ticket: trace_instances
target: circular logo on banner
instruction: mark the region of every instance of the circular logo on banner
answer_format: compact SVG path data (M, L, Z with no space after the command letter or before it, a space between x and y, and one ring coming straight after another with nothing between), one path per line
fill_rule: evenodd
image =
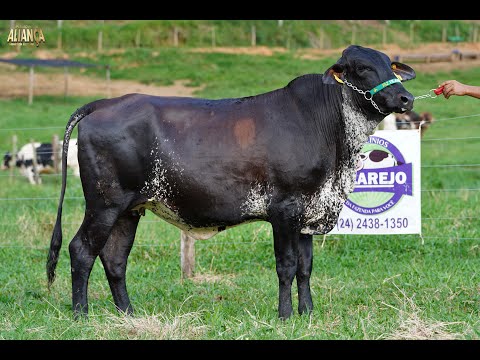
M404 158L400 151L389 141L377 136L370 136L368 141L363 147L358 156L355 189L345 203L347 207L356 212L363 215L376 215L389 210L405 195L412 195L412 163L406 163Z

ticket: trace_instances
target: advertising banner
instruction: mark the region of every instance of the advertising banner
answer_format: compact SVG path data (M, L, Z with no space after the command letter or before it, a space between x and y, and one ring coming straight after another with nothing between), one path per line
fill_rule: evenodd
M421 229L420 148L420 132L416 130L378 130L371 136L360 152L357 164L357 170L355 188L344 204L335 228L328 234L421 234Z

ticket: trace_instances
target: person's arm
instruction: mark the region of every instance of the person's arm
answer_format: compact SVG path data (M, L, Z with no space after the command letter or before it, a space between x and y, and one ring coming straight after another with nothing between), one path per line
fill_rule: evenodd
M443 94L446 99L453 95L462 96L466 95L469 96L480 99L480 86L467 85L459 82L455 80L447 80L440 84L439 87L443 87Z

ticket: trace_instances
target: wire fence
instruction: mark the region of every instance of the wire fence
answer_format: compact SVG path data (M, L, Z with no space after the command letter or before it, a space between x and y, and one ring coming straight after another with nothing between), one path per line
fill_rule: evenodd
M21 202L56 201L60 200L58 196L39 196L37 197L0 197L0 208ZM421 165L421 168L446 168L455 169L455 171L465 171L471 168L480 167L480 163L475 162L464 164L429 164ZM474 187L462 187L458 188L443 188L421 189L422 194L430 195L436 193L473 192L479 191L480 188ZM466 216L450 217L425 217L421 219L429 223L446 220L455 221L471 221L480 218L476 216ZM422 138L421 144L435 143L439 141L455 141L476 140L480 139L480 137L473 136L471 137ZM456 234L451 235L427 236L420 235L422 239L449 239L454 238L458 240L480 240L480 237L460 237ZM135 246L148 247L170 247L177 244L179 247L179 242L171 243L141 243L144 241L150 241L156 239L138 239ZM65 127L49 126L47 127L37 128L33 127L0 129L0 131L19 131L42 130L63 129ZM41 250L47 250L48 246L6 244L0 244L0 248L23 248ZM469 118L480 118L480 113L471 115L440 119L434 121L439 122ZM251 241L235 241L235 244L250 244L260 242L269 242L272 240L261 240L255 239ZM217 245L232 244L232 241L219 241L211 238L208 243ZM141 224L155 224L163 222L161 219L153 220L142 219ZM79 200L84 201L84 196L66 196L63 200ZM17 223L5 222L1 222L0 226L9 227L21 226ZM48 222L40 221L32 224L47 226L53 226L55 222ZM0 174L0 177L25 177L21 174ZM335 239L339 237L350 236L345 234L336 234L334 235L326 235L331 239ZM81 225L80 221L62 222L66 225ZM43 174L42 176L61 176L61 174ZM207 242L198 241L197 244L203 244ZM406 235L419 236L414 234L404 234ZM28 226L32 226L31 222Z

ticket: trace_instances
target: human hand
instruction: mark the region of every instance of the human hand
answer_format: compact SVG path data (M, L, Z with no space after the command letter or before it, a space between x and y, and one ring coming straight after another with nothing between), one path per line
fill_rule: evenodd
M438 88L443 87L443 94L446 99L453 95L462 96L467 94L467 86L455 80L447 80L440 84Z

